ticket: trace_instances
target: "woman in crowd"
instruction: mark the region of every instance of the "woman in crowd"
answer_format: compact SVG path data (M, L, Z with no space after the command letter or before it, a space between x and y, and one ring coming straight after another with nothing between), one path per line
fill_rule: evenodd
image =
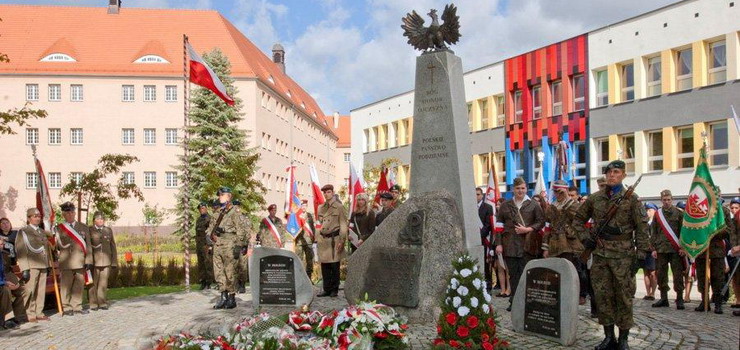
M358 237L358 244L355 248L351 243L351 251L353 252L366 240L370 237L374 231L376 222L375 213L370 205L368 205L368 196L364 192L356 196L357 205L349 221L349 227Z

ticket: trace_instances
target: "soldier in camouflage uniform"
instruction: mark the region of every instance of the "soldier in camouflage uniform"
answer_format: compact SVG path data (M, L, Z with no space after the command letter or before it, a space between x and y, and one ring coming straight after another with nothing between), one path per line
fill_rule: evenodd
M240 255L246 254L251 234L248 226L240 210L232 205L231 200L232 195L230 187L221 187L217 192L221 206L213 215L207 231L214 242L214 273L222 295L214 308L219 309L224 308L228 309L236 307L235 295L236 289L236 268Z
M621 183L626 176L625 163L620 160L610 162L605 169L606 187L588 197L577 212L572 226L578 232L586 248L593 248L593 262L591 272L592 283L597 301L599 323L604 326L605 339L594 349L603 350L616 348L629 349L628 342L629 329L634 325L632 299L636 286L631 267L635 257L642 260L649 249L647 218L644 206L635 193L621 201L616 214L608 225L602 230L601 243L597 246L596 237L584 226L590 217L595 220L594 227L600 227L611 205L624 196L627 190ZM620 329L619 339L615 339L614 324Z
M196 222L196 234L195 238L196 246L196 252L198 263L198 267L200 278L201 290L209 289L213 279L213 273L212 244L207 231L212 217L208 213L208 204L205 202L201 202L198 207L200 215Z
M313 274L314 256L313 245L314 241L315 229L313 215L307 211L307 201L303 200L301 205L302 209L301 213L302 219L306 221L308 229L304 226L296 237L295 240L294 251L301 259L304 265L307 274L310 280ZM309 228L311 232L307 232Z
M669 263L672 273L674 290L677 295L676 302L676 306L679 311L685 309L683 297L684 281L684 276L688 266L685 266L685 261L686 251L680 248L677 250L668 238L675 236L675 244L679 244L680 240L680 232L682 225L683 217L683 213L672 204L672 194L670 190L665 190L660 193L661 197L662 207L656 212L650 226L652 254L657 261L657 277L661 298L651 305L654 307L669 307L668 292L670 289L668 285L668 267Z
M269 220L275 228L280 239L282 240L284 229L282 221L279 217L276 216L277 211L277 207L274 203L267 207L269 215L260 222L259 231L259 242L262 247L278 248L282 248L282 241L278 241L274 236L274 235L266 220Z
M722 231L715 234L710 241L708 249L709 253L710 277L710 287L712 290L712 296L710 300L715 306L715 314L723 314L721 290L725 279L724 271L725 265L725 238L734 241L735 227L729 210L723 206L719 206L724 213L726 228ZM697 283L698 289L702 297L701 303L694 310L698 312L705 312L705 292L706 270L706 258L707 252L705 251L696 258L696 267ZM711 310L711 305L708 311Z
M249 281L249 271L248 264L249 258L247 254L242 254L239 258L236 268L237 293L242 294L246 292L246 285ZM237 209L241 211L241 201L237 200L233 200L232 205ZM250 220L246 213L242 212L243 217L248 226L250 224Z

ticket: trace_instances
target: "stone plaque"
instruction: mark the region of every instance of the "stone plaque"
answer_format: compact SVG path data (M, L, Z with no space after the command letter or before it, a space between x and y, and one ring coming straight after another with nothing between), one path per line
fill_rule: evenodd
M524 323L525 330L557 338L560 337L560 274L550 269L541 267L528 270L526 276Z
M375 300L384 304L393 306L416 307L419 302L419 274L421 269L422 253L421 249L407 248L374 247L370 256L368 269L364 281L364 290L370 300Z
M295 280L294 259L286 256L273 255L260 258L259 273L259 304L287 304L289 305L296 304L296 291Z
M421 245L425 223L425 213L423 210L419 210L412 213L407 217L407 221L405 226L399 237L398 241L399 245Z

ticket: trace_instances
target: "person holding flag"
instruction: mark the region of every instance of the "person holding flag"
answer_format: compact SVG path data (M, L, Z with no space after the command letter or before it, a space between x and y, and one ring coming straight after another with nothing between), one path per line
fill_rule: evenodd
M49 241L54 236L51 232L40 227L42 220L42 213L36 208L31 208L27 210L27 219L28 224L19 230L16 240L16 253L17 259L21 272L21 281L25 283L26 292L24 295L24 302L29 323L35 323L38 321L49 321L50 319L43 313L45 298L47 272L50 268L49 261L49 254L52 254L51 249L47 250Z
M91 247L89 229L85 224L75 221L76 209L72 202L66 202L61 205L62 215L65 221L56 226L57 247L59 251L59 267L61 271L61 282L60 291L65 316L71 316L75 313L88 314L88 310L82 310L82 294L85 285L92 283L93 255L90 251Z
M258 240L261 246L273 248L282 248L283 246L282 234L284 230L282 220L276 216L277 210L276 204L272 204L268 206L268 216L262 219L260 223Z
M669 263L673 278L673 289L677 296L675 301L677 310L685 309L683 297L684 281L684 274L688 272L689 262L686 256L686 251L680 247L679 239L683 218L683 213L673 205L673 199L671 191L666 189L660 192L662 206L655 214L651 224L651 237L652 255L657 261L656 267L658 286L661 296L659 300L652 304L652 307L669 307L668 294L669 289L668 280L668 269Z
M313 215L307 211L307 200L301 200L301 208L299 212L299 222L302 223L300 231L294 240L294 251L301 259L304 264L304 268L310 280L313 274L314 254L312 246L314 242L314 235L315 229Z

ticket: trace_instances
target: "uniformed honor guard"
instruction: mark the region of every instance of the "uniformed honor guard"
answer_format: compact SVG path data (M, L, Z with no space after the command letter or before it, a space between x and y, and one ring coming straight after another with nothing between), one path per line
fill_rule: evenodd
M660 299L651 305L654 307L669 307L668 293L670 289L668 283L668 265L672 271L674 292L677 296L675 301L677 310L685 309L683 297L684 283L684 275L688 270L688 261L686 257L686 251L680 247L680 232L683 220L683 213L673 205L672 191L666 189L660 192L662 207L656 211L650 226L652 254L657 262L656 270Z
M201 290L209 289L213 279L212 243L209 238L207 230L210 223L211 217L208 213L208 202L201 202L198 207L199 214L200 214L196 222L196 234L195 238L196 248L196 253L198 264L198 269L200 278Z
M339 199L335 197L333 185L328 184L320 188L325 199L325 203L319 207L318 220L321 224L321 230L318 236L318 249L319 261L321 264L323 283L323 292L317 295L319 297L325 297L329 296L334 297L338 296L338 292L340 283L340 262L345 252L344 248L348 233L348 220L343 206Z
M59 251L59 267L61 271L61 279L60 292L65 316L71 316L75 313L86 314L90 311L82 309L82 293L85 285L91 276L93 259L89 251L91 244L88 226L75 221L75 205L70 202L65 202L61 206L64 222L57 225L56 232L58 242L57 246Z
M217 309L230 309L236 307L235 295L236 291L236 268L240 255L247 253L248 243L251 235L248 227L240 210L232 205L232 190L227 187L221 187L217 193L220 205L217 211L212 216L208 231L214 244L214 273L221 292L220 300L213 307Z
M48 239L54 236L50 231L41 229L39 226L42 220L41 214L39 210L35 208L27 209L27 214L28 224L19 230L15 245L18 262L22 276L22 281L25 282L26 293L24 296L24 302L29 322L34 323L38 321L49 321L50 319L43 314L46 286L47 272L50 268L48 255L53 247L48 240Z
M307 200L302 200L301 205L301 218L304 224L299 233L295 239L294 251L301 259L309 279L311 279L313 274L314 256L314 252L312 246L314 242L315 230L313 215L307 211Z
M647 218L644 206L632 189L626 189L621 182L626 178L625 163L619 159L609 163L605 169L606 181L604 189L592 194L580 205L572 225L579 234L586 249L593 250L593 262L591 270L591 277L597 303L599 323L604 327L605 339L594 349L603 350L616 348L621 349L628 349L629 330L634 325L632 299L636 286L635 278L632 274L633 259L644 260L649 248ZM593 217L595 230L602 230L598 238L584 226L589 219ZM615 337L615 323L620 330L618 341ZM615 209L609 217L607 214L613 205ZM608 225L603 224L608 220Z
M281 248L283 244L282 239L284 230L282 220L276 215L277 211L277 207L274 203L268 206L268 216L262 219L259 226L259 234L258 238L259 243L262 247Z
M390 190L390 194L392 195L392 199L390 205L394 209L399 207L403 202L402 198L401 197L401 186L397 184L396 184L392 186Z
M237 289L237 293L242 294L246 292L246 285L249 281L249 268L248 266L249 258L247 254L241 254L238 259L236 271ZM242 211L241 202L242 201L234 199L236 200L232 200L232 204L235 208L239 210L245 222L248 226L249 219L246 214Z
M380 199L381 211L375 215L375 225L378 226L392 213L394 209L393 202L393 195L389 193L385 192L380 195Z
M722 297L721 290L723 286L725 278L724 274L726 250L725 251L726 239L734 241L735 228L730 211L725 206L720 206L720 210L723 210L725 219L725 229L721 232L714 235L710 241L708 249L695 259L696 264L697 286L702 298L701 303L695 309L697 312L710 311L712 306L708 306L709 310L705 310L705 300L709 292L705 290L706 277L707 250L709 255L709 267L710 271L709 284L712 291L712 295L710 300L715 306L714 313L719 314L723 314L722 305Z
M117 250L112 229L105 225L105 217L102 212L94 212L94 225L90 230L90 241L92 246L93 264L93 284L88 293L90 306L93 311L98 310L108 310L107 294L109 274L112 268L118 268Z

